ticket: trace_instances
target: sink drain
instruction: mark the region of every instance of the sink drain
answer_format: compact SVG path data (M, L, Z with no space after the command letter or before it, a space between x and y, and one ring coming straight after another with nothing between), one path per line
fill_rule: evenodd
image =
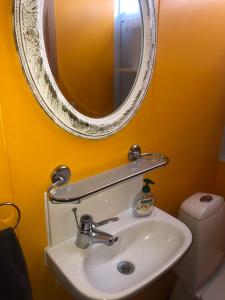
M135 269L135 267L131 262L125 261L120 262L117 266L117 270L121 273L125 275L129 275L133 273Z

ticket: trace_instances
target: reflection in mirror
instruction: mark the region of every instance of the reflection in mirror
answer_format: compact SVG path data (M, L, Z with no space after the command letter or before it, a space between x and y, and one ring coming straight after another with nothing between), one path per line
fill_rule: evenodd
M45 46L51 70L54 76L55 80L64 96L76 110L83 114L92 118L100 118L109 115L118 109L124 102L127 98L133 87L137 76L142 54L143 32L142 17L139 0L64 0L62 5L62 0L44 0L44 32Z

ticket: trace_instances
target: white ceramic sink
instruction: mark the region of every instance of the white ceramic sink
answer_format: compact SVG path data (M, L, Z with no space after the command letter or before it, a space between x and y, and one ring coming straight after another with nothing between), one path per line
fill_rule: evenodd
M75 246L75 238L67 241L55 247L46 249L46 255L48 264L53 268L67 288L77 297L81 296L90 299L121 299L133 295L155 280L174 265L184 254L191 244L192 238L190 231L183 223L159 209L155 208L152 216L143 218L135 218L130 209L119 215L119 221L102 226L100 229L119 237L118 241L112 246L106 246L102 244L91 245L85 250L80 249ZM129 274L123 274L118 271L117 266L122 261L127 261L132 263L134 267L133 273Z

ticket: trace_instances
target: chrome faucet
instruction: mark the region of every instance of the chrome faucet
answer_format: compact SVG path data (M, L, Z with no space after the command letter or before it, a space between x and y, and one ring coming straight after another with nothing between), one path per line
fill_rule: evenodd
M80 219L80 223L78 224L77 216L76 211L77 213L77 208L73 208L72 210L75 216L76 221L78 229L78 232L76 240L76 244L78 248L84 249L86 248L90 245L96 243L103 243L108 246L110 246L114 244L118 239L118 237L113 237L112 235L97 229L96 228L112 222L118 221L119 219L120 218L116 217L109 219L104 220L100 222L96 223L93 221L93 217L91 215L87 214L82 215Z

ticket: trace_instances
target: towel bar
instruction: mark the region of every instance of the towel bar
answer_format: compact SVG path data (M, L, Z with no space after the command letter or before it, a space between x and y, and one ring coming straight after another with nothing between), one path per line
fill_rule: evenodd
M4 203L0 203L0 207L3 206L11 206L15 208L17 212L17 216L18 214L16 223L13 228L14 229L16 229L19 223L21 218L21 214L20 210L17 205L13 204L15 203L7 202L2 202Z

